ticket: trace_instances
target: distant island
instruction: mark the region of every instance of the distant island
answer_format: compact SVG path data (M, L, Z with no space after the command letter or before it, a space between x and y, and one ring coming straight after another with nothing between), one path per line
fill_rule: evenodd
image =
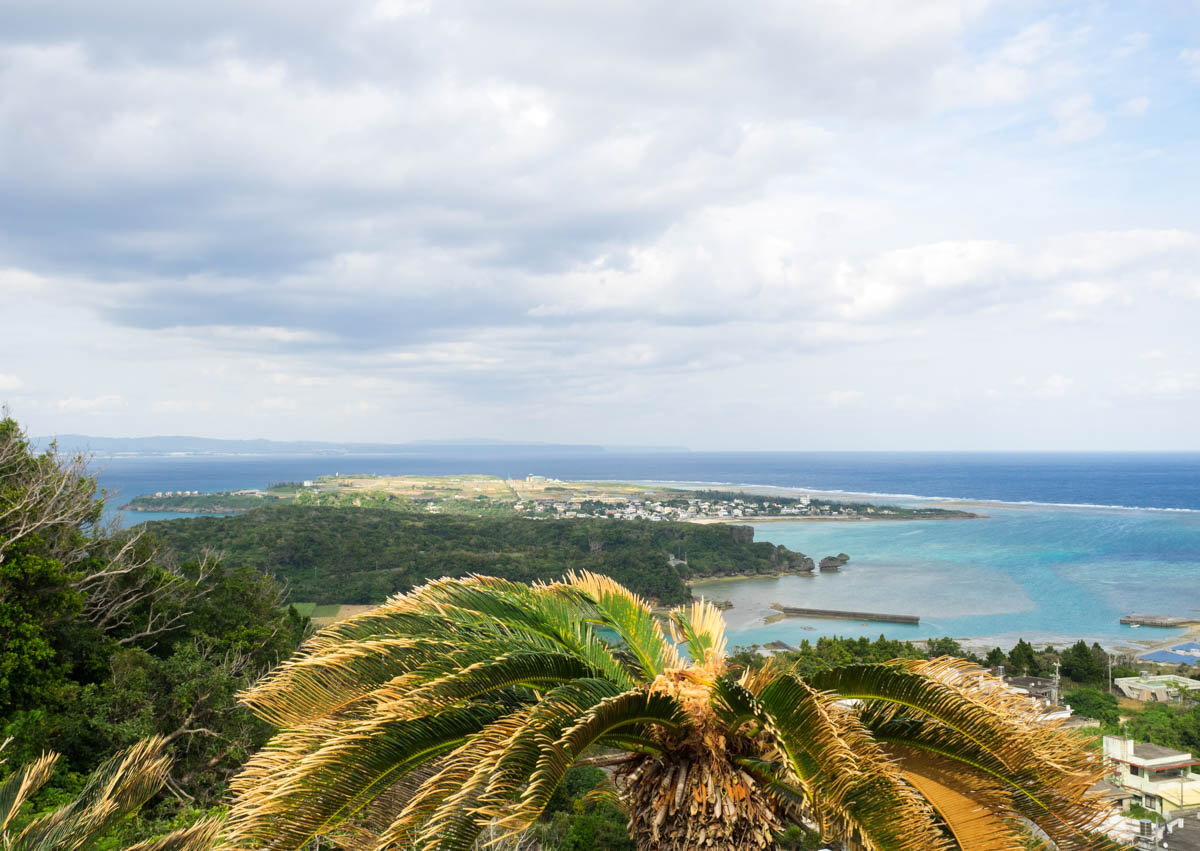
M520 479L505 479L493 476L406 476L340 475L321 477L313 481L275 483L265 488L212 493L183 490L141 495L122 506L122 510L206 514L232 514L280 504L338 507L370 507L400 511L483 516L518 516L533 519L621 519L702 523L725 522L737 523L779 520L856 520L973 519L980 515L960 510L841 501L805 496L766 495L737 491L702 490L612 482L569 482L533 475Z
M224 439L183 436L126 437L118 438L74 434L34 437L33 442L40 447L55 444L60 452L139 457L314 455L318 456L395 455L421 457L435 456L527 459L602 455L607 453L636 454L655 452L687 453L687 447L642 445L616 446L503 441L480 438L456 440L421 440L396 443L362 442L282 441L262 439Z

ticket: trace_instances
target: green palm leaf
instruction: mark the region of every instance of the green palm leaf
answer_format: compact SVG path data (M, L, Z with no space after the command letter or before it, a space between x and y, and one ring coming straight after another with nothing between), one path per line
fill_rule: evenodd
M224 848L298 850L313 837L329 833L353 849L469 851L485 829L511 837L537 820L571 765L596 756L598 748L619 749L612 786L629 813L631 835L645 848L726 851L766 847L778 828L795 820L863 849L985 848L1017 837L1019 819L1035 823L1066 847L1086 847L1102 807L1080 791L1098 772L1077 739L1045 726L1030 702L1007 692L974 668L952 661L853 666L805 679L775 664L735 680L726 670L723 618L705 602L669 614L670 639L648 604L606 577L579 573L556 583L529 586L487 577L437 580L317 634L290 660L243 697L249 707L283 728L238 777Z

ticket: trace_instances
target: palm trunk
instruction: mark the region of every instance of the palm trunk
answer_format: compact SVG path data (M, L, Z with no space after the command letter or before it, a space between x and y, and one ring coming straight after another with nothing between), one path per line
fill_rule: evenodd
M629 805L631 836L641 851L753 851L772 847L780 824L761 788L750 776L720 757L725 754L691 750L689 754L672 753L670 757L649 758L624 777L625 799Z

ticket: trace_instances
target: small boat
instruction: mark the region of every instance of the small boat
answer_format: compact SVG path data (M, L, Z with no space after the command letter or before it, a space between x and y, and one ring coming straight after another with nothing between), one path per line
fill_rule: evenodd
M1141 624L1133 623L1135 624L1130 624L1130 628L1140 628Z

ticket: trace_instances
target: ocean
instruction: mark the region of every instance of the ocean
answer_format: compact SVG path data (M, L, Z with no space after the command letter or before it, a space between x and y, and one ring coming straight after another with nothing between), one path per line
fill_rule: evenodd
M967 521L849 522L777 522L756 524L756 537L818 557L846 551L852 560L842 571L809 577L721 581L698 586L697 593L735 603L726 613L732 643L789 642L831 634L914 638L948 635L1007 647L1018 638L1056 643L1083 638L1112 646L1176 634L1169 630L1120 626L1117 618L1132 611L1200 617L1200 453L709 453L705 452L529 458L479 455L175 457L97 459L101 486L121 493L109 501L110 510L133 495L161 490L228 490L339 473L419 474L480 473L516 477L532 473L564 479L684 482L770 486L852 494L911 505L960 500L982 503L969 509L987 518ZM763 625L774 601L810 607L920 615L919 626L798 619ZM136 513L125 522L180 516Z

